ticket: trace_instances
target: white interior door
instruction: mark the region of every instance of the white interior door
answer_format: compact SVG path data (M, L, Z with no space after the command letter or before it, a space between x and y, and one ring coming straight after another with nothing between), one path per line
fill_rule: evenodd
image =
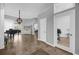
M41 41L45 41L46 43L46 18L42 19L40 19L40 39Z
M55 23L54 30L55 32L54 33L55 37L54 35L55 39L55 43L57 43L55 45L60 48L69 52L74 53L75 47L75 10L73 9L74 10L66 11L66 12L55 15L54 21L55 21L54 25ZM66 30L67 31L68 29L69 33L68 31L69 35L69 46L66 46L62 44L59 44L57 38L57 28L60 28L62 33L60 36L63 37L67 37L66 33L67 34ZM67 42L63 40L64 42L63 43Z

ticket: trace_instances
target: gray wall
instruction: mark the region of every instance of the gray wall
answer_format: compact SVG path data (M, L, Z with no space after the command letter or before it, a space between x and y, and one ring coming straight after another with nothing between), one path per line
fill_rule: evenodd
M34 34L34 25L33 27L34 23L38 23L37 19L35 18L31 19L24 19L22 25L23 26L32 26L32 34ZM26 33L25 32L24 29L22 34ZM26 34L28 34L27 32Z
M76 16L75 19L76 17L75 21L76 19L75 23L76 21L75 26L75 53L78 54L79 54L79 5L77 3L76 6L76 14L75 12Z
M47 18L46 31L46 38L47 42L53 44L54 38L54 23L53 10L53 3L51 3L50 6L50 8L46 11L42 13L38 16L40 18L38 19Z
M45 30L47 30L46 34L47 42L52 43L53 45L54 37L54 22L53 15L51 13L48 18L47 16L47 29Z

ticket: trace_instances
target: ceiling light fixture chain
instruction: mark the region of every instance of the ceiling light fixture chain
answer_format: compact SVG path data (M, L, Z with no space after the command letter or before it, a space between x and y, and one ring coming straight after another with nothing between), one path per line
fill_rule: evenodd
M20 9L19 12L19 18L17 18L17 23L20 24L22 23L22 18L20 18Z

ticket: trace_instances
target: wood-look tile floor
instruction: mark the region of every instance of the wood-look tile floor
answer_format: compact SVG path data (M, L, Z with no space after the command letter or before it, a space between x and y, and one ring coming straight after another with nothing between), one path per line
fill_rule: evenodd
M7 46L7 48L3 49L0 50L0 55L73 55L70 53L65 51L58 48L53 47L41 41L37 41L39 40L35 39L35 36L31 35L18 35L20 36L16 35L14 39L14 40L9 39Z
M60 44L64 46L69 47L70 41L70 39L66 37L60 37L60 41L59 39L58 44Z

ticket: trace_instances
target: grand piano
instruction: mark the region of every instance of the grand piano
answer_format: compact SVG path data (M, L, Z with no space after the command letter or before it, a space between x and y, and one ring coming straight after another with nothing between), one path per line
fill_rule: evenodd
M11 29L7 30L5 31L7 32L3 32L8 35L6 36L4 36L5 48L7 48L8 39L10 38L11 40L13 38L14 39L15 34L18 33L18 36L20 32L21 34L21 30Z
M3 33L7 34L8 39L9 38L13 38L13 40L16 33L19 35L20 32L21 34L21 30L11 29L7 30L5 30L7 31Z

